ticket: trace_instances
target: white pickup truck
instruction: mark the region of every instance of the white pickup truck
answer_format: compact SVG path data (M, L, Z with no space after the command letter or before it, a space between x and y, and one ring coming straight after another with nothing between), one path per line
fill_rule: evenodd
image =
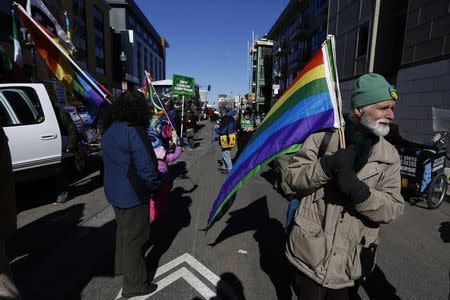
M0 123L3 127L7 136L12 159L13 170L16 182L20 182L40 179L60 174L62 170L61 166L62 158L67 154L63 152L63 145L65 138L61 134L60 126L48 92L43 84L19 83L8 83L6 84L0 84Z

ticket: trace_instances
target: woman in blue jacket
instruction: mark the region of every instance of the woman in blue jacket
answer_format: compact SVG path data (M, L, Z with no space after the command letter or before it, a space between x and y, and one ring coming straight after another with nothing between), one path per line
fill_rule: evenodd
M105 130L102 137L102 155L104 166L104 189L107 200L112 206L116 215L117 228L115 262L115 274L123 274L123 285L122 296L126 298L148 294L156 290L157 286L149 282L145 257L145 245L149 242L150 226L148 213L149 209L149 200L152 194L160 189L161 181L158 171L157 162L150 139L146 132L151 113L150 107L142 93L135 91L127 91L122 94L111 106L105 118Z

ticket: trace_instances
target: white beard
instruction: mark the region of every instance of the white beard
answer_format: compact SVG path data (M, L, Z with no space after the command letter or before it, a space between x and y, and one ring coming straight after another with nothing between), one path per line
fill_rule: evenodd
M390 128L389 125L385 125L385 124L389 124L390 122L388 119L382 118L378 120L374 120L367 115L369 114L363 114L360 121L361 125L365 126L368 130L372 132L374 135L382 137L386 136L389 132ZM381 123L386 123L384 124L379 124Z

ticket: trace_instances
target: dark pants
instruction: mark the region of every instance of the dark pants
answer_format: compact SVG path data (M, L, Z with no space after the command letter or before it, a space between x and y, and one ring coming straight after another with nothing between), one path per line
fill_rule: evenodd
M253 132L246 132L242 131L244 132L239 133L237 143L237 152L235 158L236 160L242 152L245 147L251 138L253 134Z
M292 285L293 289L297 296L299 300L348 300L359 299L354 297L358 294L353 288L333 289L327 288L320 285L299 271L294 267L292 267L293 271L292 278Z
M122 294L132 293L141 291L145 289L148 279L147 266L145 256L145 246L148 245L150 235L149 208L149 204L144 204L130 208L123 208L113 207L115 213L117 225L115 263L115 274L123 274L123 289Z
M188 146L190 149L194 149L195 145L194 147L194 138L193 136L189 136L187 137L188 141Z

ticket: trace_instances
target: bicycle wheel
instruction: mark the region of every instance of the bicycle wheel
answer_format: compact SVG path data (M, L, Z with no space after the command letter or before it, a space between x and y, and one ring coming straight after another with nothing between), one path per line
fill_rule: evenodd
M447 189L448 185L446 175L442 173L437 175L432 179L432 180L429 185L427 193L427 202L429 209L435 209L439 207L439 206L442 202L446 194Z

